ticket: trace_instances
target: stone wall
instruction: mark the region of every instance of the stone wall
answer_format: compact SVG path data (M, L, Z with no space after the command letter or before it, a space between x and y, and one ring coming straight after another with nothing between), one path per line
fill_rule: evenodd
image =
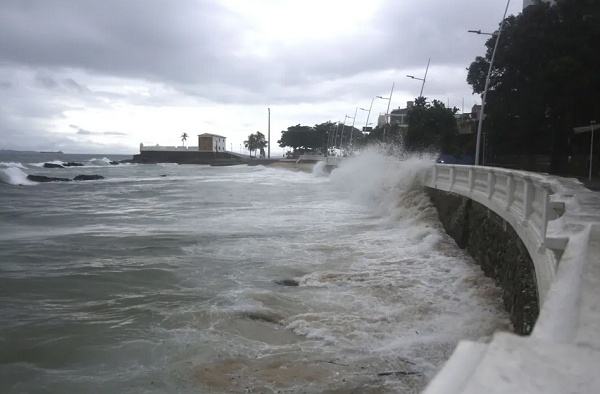
M539 305L534 264L524 244L514 230L506 221L483 205L457 194L441 191L436 189L426 188L432 202L437 209L439 218L448 234L454 239L459 247L466 250L481 267L486 276L493 278L502 289L503 301L513 324L515 333L528 336L532 330L539 313Z
M230 159L233 160L240 160L238 157L227 152L211 152L189 151L150 151L144 150L139 154L133 156L132 162L137 163L167 163L190 164L210 164L218 160Z

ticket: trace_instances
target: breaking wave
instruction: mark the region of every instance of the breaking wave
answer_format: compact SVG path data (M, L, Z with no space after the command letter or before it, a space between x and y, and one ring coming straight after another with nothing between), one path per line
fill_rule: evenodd
M26 169L26 167L22 164L19 162L0 162L0 167L14 167L22 169Z
M11 167L0 169L0 183L3 183L13 185L33 185L37 183L27 180L27 174L25 173L19 168L15 166L11 166Z

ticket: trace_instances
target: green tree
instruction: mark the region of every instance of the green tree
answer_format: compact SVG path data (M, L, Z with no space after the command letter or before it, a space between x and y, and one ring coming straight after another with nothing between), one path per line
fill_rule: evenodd
M287 130L281 131L281 139L277 141L280 147L290 147L294 149L314 149L321 146L321 140L320 142L315 131L309 126L305 126L298 124L297 125L288 127Z
M458 155L459 151L457 138L458 134L458 125L454 115L457 111L457 108L450 109L445 107L444 103L437 100L428 103L425 97L417 97L413 107L407 113L408 125L403 140L404 148L409 152L436 151L449 154Z
M285 130L281 132L281 139L277 141L280 147L290 147L296 150L300 149L313 150L311 149L320 150L324 153L333 148L338 148L341 146L349 146L351 137L353 140L360 139L363 133L359 129L346 125L342 129L342 124L338 124L328 121L323 123L317 124L313 127L301 125L290 126Z
M544 3L528 7L523 13L506 19L491 75L485 110L484 132L489 135L489 144L492 149L491 155L526 154L533 160L535 155L551 155L551 172L559 173L563 170L570 152L570 139L573 127L585 125L600 116L600 72L600 53L597 49L597 44L600 40L600 0L558 0L554 6ZM468 69L467 81L477 94L482 94L495 40L495 35L486 42L487 50L485 56L478 56Z
M256 134L251 134L247 137L249 138L243 142L246 149L248 149L250 154L250 157L252 157L252 152L256 151L258 147L257 142L257 138Z
M263 154L264 156L264 149L267 147L268 143L264 134L259 131L257 131L254 135L256 147L257 150L260 150L262 156Z
M185 143L189 136L188 134L184 132L181 136L182 137L180 137L182 141L182 145L185 146Z

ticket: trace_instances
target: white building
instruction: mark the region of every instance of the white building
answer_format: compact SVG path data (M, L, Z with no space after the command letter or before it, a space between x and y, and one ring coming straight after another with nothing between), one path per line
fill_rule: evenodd
M545 2L554 4L555 2L555 0L523 0L523 9L524 9L531 5L537 4L543 1Z
M205 152L226 152L226 137L214 134L206 133L198 135L198 150Z

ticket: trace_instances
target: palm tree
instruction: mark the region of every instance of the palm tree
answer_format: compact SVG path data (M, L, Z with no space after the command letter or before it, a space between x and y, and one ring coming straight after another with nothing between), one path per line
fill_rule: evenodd
M184 132L181 136L180 138L181 138L183 146L185 146L185 142L189 136L188 134Z
M258 149L261 151L261 155L265 156L264 155L264 150L267 146L269 142L265 139L265 135L259 131L257 131L255 135L256 141L256 149Z
M251 134L248 136L248 140L244 141L244 146L248 149L250 153L250 157L252 157L252 152L256 150L257 148L257 141L256 136L255 134Z

